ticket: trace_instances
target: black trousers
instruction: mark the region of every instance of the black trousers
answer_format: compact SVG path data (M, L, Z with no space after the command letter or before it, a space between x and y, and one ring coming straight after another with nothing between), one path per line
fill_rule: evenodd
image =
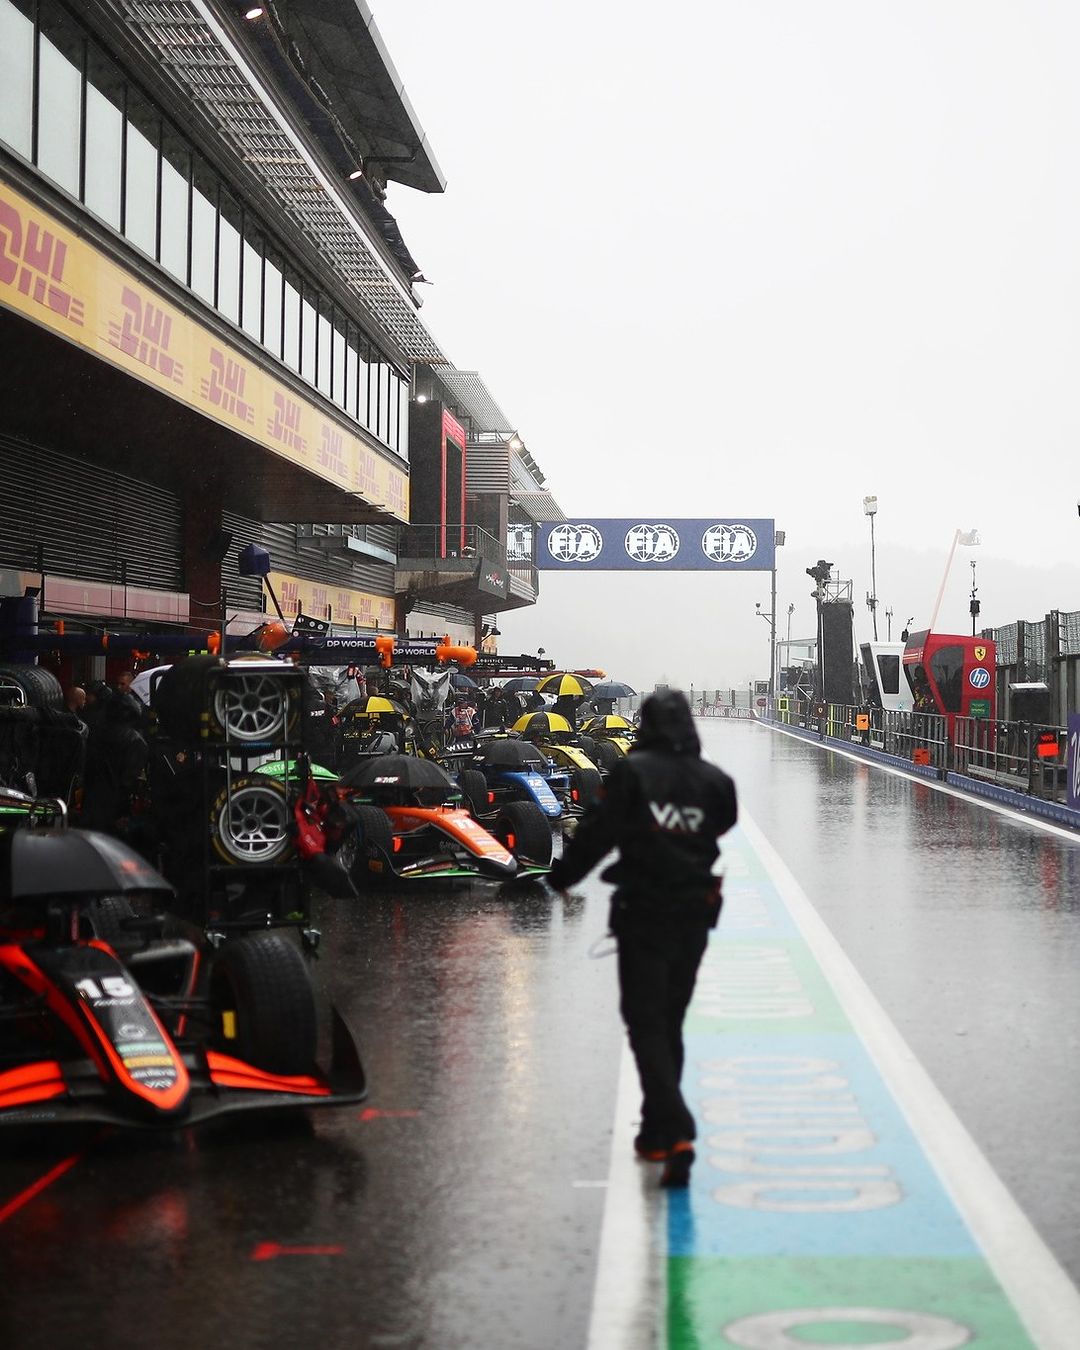
M652 1147L671 1147L676 1141L695 1139L696 1125L679 1089L684 1061L682 1027L710 930L708 921L638 922L625 915L617 929L621 1011L638 1071L642 1092L642 1134Z

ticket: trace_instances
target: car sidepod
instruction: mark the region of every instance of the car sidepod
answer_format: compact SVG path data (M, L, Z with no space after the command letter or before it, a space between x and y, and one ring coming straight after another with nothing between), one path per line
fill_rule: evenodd
M524 771L520 772L506 771L499 774L497 784L515 788L527 799L534 801L547 817L554 819L562 816L562 806L547 779L538 773Z

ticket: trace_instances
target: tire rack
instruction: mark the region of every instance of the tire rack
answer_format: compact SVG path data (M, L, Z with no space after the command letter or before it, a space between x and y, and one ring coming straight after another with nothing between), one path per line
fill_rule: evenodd
M207 674L198 741L189 748L198 755L201 793L200 814L207 827L202 832L202 895L182 895L191 917L203 926L213 942L213 934L288 926L296 928L310 947L317 945L319 935L309 926L308 889L297 854L280 863L228 863L219 858L213 848L210 823L214 806L222 791L222 772L228 803L232 802L237 780L248 777L269 756L285 761L284 776L279 780L287 805L291 803L299 786L290 766L304 750L305 681L301 670L277 661L241 661L225 663ZM218 725L211 713L215 696L226 692L230 681L253 675L267 675L280 683L284 709L280 733L261 741L237 736L234 722L226 715ZM256 894L266 900L261 910L253 910L248 899ZM227 829L232 827L231 812L226 808ZM287 827L291 826L291 810L287 812Z

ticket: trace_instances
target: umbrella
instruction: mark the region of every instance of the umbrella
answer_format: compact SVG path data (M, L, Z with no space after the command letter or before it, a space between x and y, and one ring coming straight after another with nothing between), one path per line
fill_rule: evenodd
M460 672L453 672L450 680L452 687L456 690L471 690L480 688L477 682L470 677Z
M370 695L365 698L353 700L346 704L342 712L341 717L350 717L395 715L402 718L406 715L404 707L383 695Z
M502 691L507 693L530 692L536 689L539 682L539 677L524 676L510 678L501 687Z
M478 757L487 766L514 770L519 769L526 769L544 764L543 756L531 743L513 739L496 739L483 744L478 753Z
M590 718L583 724L581 730L588 734L594 735L606 732L620 732L633 731L632 724L622 717L617 715L609 714Z
M553 694L560 697L581 697L590 692L593 686L589 680L569 673L562 673L556 672L541 679L536 687L539 692L549 695Z
M568 720L559 714L545 711L528 714L520 718L514 723L513 730L525 736L560 734L570 734L573 730Z
M454 782L440 766L432 761L409 755L393 754L378 757L364 761L344 775L342 782L349 786L361 788L392 786L408 789L425 788L445 788L448 794L457 791Z
M137 891L173 891L172 886L138 854L118 840L99 832L77 829L57 830L19 830L13 835L11 845L11 894L14 899L67 896L74 897Z
M594 699L606 699L615 700L634 696L636 692L628 685L622 682L606 680L592 687L590 696Z

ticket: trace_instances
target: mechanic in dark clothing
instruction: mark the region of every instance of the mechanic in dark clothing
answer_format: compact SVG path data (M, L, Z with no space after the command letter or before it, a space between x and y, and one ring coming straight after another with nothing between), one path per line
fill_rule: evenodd
M682 1027L710 930L717 924L721 906L720 879L711 872L720 851L716 840L737 822L735 785L728 775L700 757L700 744L688 703L681 693L665 692L651 696L642 707L638 738L629 756L611 770L601 802L584 819L548 878L552 886L562 891L580 881L614 847L620 855L601 875L616 885L611 901L610 928L617 941L621 1012L638 1069L643 1097L641 1128L634 1145L640 1158L665 1162L661 1186L687 1186L697 1126L679 1090L684 1058Z

